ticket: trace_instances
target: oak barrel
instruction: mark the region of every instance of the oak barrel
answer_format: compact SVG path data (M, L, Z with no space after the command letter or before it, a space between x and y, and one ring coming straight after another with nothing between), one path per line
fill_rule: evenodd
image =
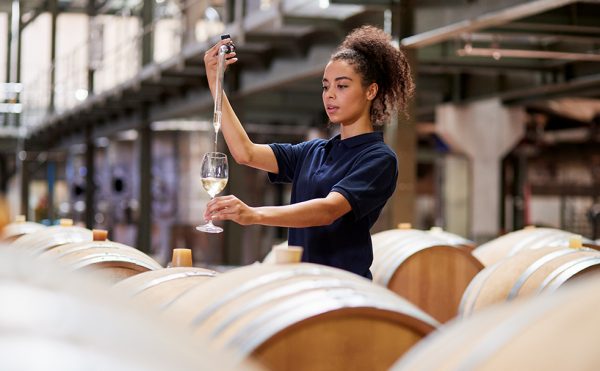
M140 273L164 268L159 263L144 253L134 248L123 245L117 247L106 244L104 246L98 247L90 247L69 252L57 258L58 262L74 270L80 270L93 271L116 283L116 282Z
M417 370L597 370L600 363L600 353L597 349L600 338L600 318L597 311L600 306L600 295L597 295L600 284L600 276L586 278L555 293L537 296L529 300L504 303L484 311L466 319L452 322L420 343L398 361L390 370L396 371Z
M471 315L475 312L494 304L513 299L538 294L544 291L554 291L566 283L596 272L600 272L600 252L588 248L572 249L557 247L548 247L531 250L526 250L504 259L491 266L487 267L478 274L465 292L461 302L460 313L463 317Z
M29 222L24 220L19 220L14 222L7 224L1 232L0 237L0 241L5 243L9 243L24 235L32 233L46 228L46 226L42 224L33 222Z
M93 236L91 230L76 226L70 226L58 225L45 228L22 236L13 241L10 245L14 248L29 252L34 255L39 255L51 248L69 243L92 241Z
M475 242L468 239L457 234L449 232L444 230L440 227L431 227L429 230L425 231L427 233L446 242L446 244L450 245L464 248L468 251L472 251L476 246Z
M385 370L402 354L435 328L437 322L414 306L388 290L354 274L337 269L314 264L256 264L231 270L190 289L165 308L164 315L174 321L182 321L196 334L211 338L211 348L233 348L243 356L252 357L272 370Z
M473 278L483 269L483 265L467 251L460 247L449 245L443 240L419 230L409 229L392 229L372 235L374 260L371 269L374 282L388 288L413 303L440 322L445 322L457 315L460 301L465 290Z
M531 250L544 247L569 247L570 240L575 234L566 231L550 228L541 228L529 227L524 229L508 233L481 245L474 249L473 254L476 257L486 266L492 265L505 257L512 256L523 250ZM588 244L593 242L584 238L583 242Z
M0 296L2 300L0 315L0 370L111 370L126 371L201 370L256 370L244 362L240 363L227 353L207 349L206 341L193 337L183 328L162 322L157 316L141 312L109 291L103 282L78 272L66 271L51 260L31 259L31 255L18 250L0 250Z
M144 272L123 280L114 285L114 289L122 292L133 300L132 301L151 306L161 309L167 306L188 290L195 286L215 277L218 273L208 269L193 267L174 267Z

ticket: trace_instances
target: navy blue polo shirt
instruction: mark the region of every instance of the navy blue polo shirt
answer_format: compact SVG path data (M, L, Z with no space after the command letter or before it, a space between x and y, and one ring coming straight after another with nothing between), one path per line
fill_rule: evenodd
M372 132L341 140L339 134L329 140L317 139L297 144L270 144L278 163L279 174L268 173L270 181L277 183L292 183L291 204L318 198L323 198L333 191L343 194L353 209L329 225L303 228L290 228L288 239L290 245L302 246L304 249L302 261L327 265L347 270L368 278L372 277L369 271L373 258L370 230L380 214L381 210L394 191L398 174L396 155L383 141L383 134L379 132Z

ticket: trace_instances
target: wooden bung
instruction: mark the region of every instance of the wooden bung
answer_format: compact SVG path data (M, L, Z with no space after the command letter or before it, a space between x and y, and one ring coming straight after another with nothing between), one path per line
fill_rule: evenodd
M412 224L410 223L399 223L397 227L398 229L405 230L412 229Z
M289 246L283 247L274 248L275 260L276 264L287 264L300 263L302 258L303 248L298 246Z
M109 231L97 229L93 229L92 231L93 237L93 241L105 241L107 240L108 232Z
M71 219L60 219L59 224L59 225L64 227L73 226L73 220Z
M171 266L174 267L192 267L193 265L192 253L191 249L179 248L175 248L173 251Z
M569 238L569 248L576 249L583 248L583 244L582 237L581 235L574 235Z

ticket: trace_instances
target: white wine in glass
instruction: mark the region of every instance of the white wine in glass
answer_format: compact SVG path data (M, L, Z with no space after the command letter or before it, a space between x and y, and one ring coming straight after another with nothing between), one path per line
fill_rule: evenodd
M224 153L216 152L207 152L203 158L201 168L201 180L203 188L205 189L212 199L225 188L228 180L228 166L227 157ZM223 231L222 227L215 226L210 219L206 224L197 226L196 229L203 232L214 233L219 233Z

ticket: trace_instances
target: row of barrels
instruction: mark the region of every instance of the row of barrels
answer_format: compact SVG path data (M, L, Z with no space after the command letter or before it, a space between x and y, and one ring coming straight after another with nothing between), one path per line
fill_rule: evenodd
M477 247L472 241L436 228L429 231L416 230L401 224L397 229L380 232L372 235L374 260L371 269L375 283L387 288L409 301L443 324L457 316L465 317L476 311L502 301L527 296L547 290L554 290L575 279L594 273L600 269L598 246L591 241L562 230L546 228L528 228L507 234Z
M415 346L392 367L393 371L422 369L433 370L484 370L515 369L532 370L597 369L600 359L594 345L600 340L600 320L596 313L596 307L600 302L600 257L599 246L594 242L568 232L549 228L528 228L505 235L477 247L448 243L462 251L466 246L472 257L480 263L482 268L473 275L464 292L460 292L468 278L448 268L472 258L459 257L458 252L433 241L426 242L424 236L414 238L416 231L385 231L373 236L375 260L372 268L374 280L405 296L422 308L435 304L428 301L429 290L439 284L432 278L438 269L444 270L441 278L462 282L445 292L441 288L434 295L441 295L441 305L450 298L452 303L447 309L457 310L459 315ZM454 261L451 265L430 261L410 268L407 262L414 254L431 249L445 251L446 259ZM407 293L410 285L401 281L412 279L430 284ZM405 273L402 278L396 275L410 269L420 272L412 276ZM404 242L389 248L390 238ZM394 260L402 262L403 268L390 269L385 266L397 266ZM461 301L458 309L454 306L459 296ZM377 251L383 248L388 250L385 255Z
M39 261L54 262L72 270L92 270L101 274L113 284L111 290L140 311L154 311L168 323L185 328L200 339L208 339L206 348L210 351L232 350L228 358L240 364L247 359L252 359L270 370L321 369L387 369L410 348L434 330L439 324L421 310L392 292L356 275L336 269L312 264L258 264L237 268L221 274L203 268L187 267L163 268L146 255L128 246L109 241L100 233L69 225L60 225L40 229L13 239L7 249L24 252L37 257Z
M137 310L109 288L104 281L78 271L70 271L57 264L39 259L31 259L31 254L3 247L0 251L0 296L2 303L0 310L0 370L116 370L121 371L144 370L149 371L182 370L188 371L197 370L259 370L263 369L246 361L239 362L225 350L210 350L205 341L176 326L172 326L150 312Z
M359 365L363 368L384 369L436 326L420 311L407 310L406 304L391 308L389 303L393 301L385 290L383 304L377 304L374 286L369 284L357 293L370 299L354 309L355 320L350 320L348 306L336 311L323 312L331 295L317 296L317 290L347 292L347 287L332 286L314 279L333 275L337 281L341 272L345 279L365 281L348 273L308 264L295 265L292 273L288 267L263 265L240 268L215 279L217 273L197 268L178 268L149 271L122 281L114 287L129 291L134 301L159 308L165 317L182 322L199 334L211 336L211 346L219 348L234 347L241 351L241 357L253 356L272 369L314 368L319 369L332 364L351 369ZM591 249L567 249L573 235L566 232L540 228L514 232L476 248L467 241L438 230L429 233L408 229L385 231L373 236L375 260L372 269L375 281L402 295L433 316L448 320L460 311L464 318L476 310L520 295L541 292L534 280L528 282L519 276L511 278L522 288L530 288L520 293L509 290L506 296L489 294L500 292L508 280L501 272L514 272L517 265L527 277L538 277L538 281L554 290L574 278L591 275L598 267L598 253ZM378 305L389 310L388 317L409 315L410 321L403 320L402 331L384 326L365 325L365 316L371 318L376 312L364 305ZM358 341L352 357L342 354L353 348L350 341L342 342L343 338L352 338L351 334L366 332L375 335L376 341L368 340L373 349L365 350L364 338ZM294 317L287 312L291 309L307 313L308 317ZM245 336L257 329L257 323L270 325L260 327L260 337ZM297 306L308 298L318 298L312 305ZM358 300L351 295L344 299L351 302ZM385 348L393 348L382 358ZM307 357L313 357L313 363L307 363ZM553 261L552 269L544 264ZM320 354L322 349L328 350L326 355Z

